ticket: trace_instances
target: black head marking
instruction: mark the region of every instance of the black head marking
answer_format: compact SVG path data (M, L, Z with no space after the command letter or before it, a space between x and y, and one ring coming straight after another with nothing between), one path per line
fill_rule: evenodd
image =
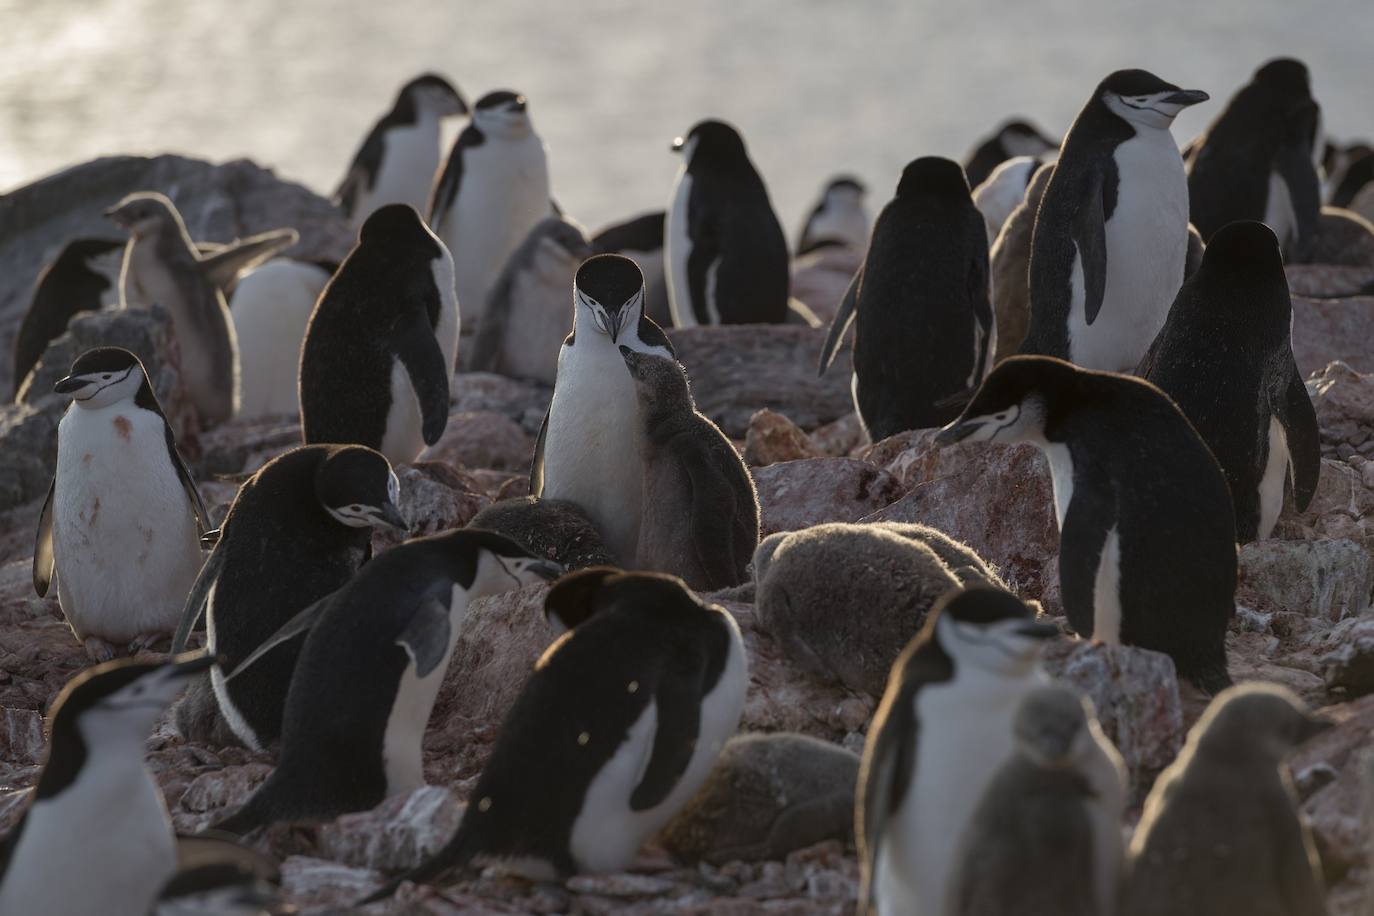
M1300 92L1305 94L1310 93L1310 77L1308 67L1299 60L1291 58L1277 58L1267 62L1256 71L1253 78L1254 82L1267 84L1287 90Z
M1225 225L1213 235L1204 252L1203 263L1208 265L1225 264L1251 269L1262 267L1272 267L1276 262L1282 277L1282 257L1277 238L1271 228L1261 222L1250 220L1240 220Z
M1014 119L1005 122L998 131L998 136L1009 134L1040 140L1052 146L1055 145L1036 126L1022 119Z
M575 288L581 293L610 309L617 309L642 291L644 283L642 273L636 263L630 258L612 253L592 256L581 264L575 278Z
M565 628L571 630L591 617L597 609L596 595L611 578L623 575L621 570L608 566L594 566L568 573L554 583L545 599L545 616L557 618Z
M663 248L666 211L654 211L624 222L610 226L597 233L592 242L593 248L600 253L617 252L627 250L649 252Z
M445 78L435 73L425 73L413 79L404 86L401 91L401 95L408 95L417 90L427 89L436 90L447 94L457 101L458 105L463 112L467 111L468 107L462 95L452 83Z
M365 446L346 445L342 446L328 446L329 452L316 468L314 478L314 489L318 501L327 508L338 508L355 504L377 507L384 506L395 497L390 490L392 470L386 458L379 452Z
M419 213L409 204L389 204L374 211L361 226L359 238L361 243L407 245L413 244L415 239L429 235L424 229Z
M101 373L123 372L131 367L137 366L140 372L146 373L140 359L131 351L118 347L98 347L86 351L78 357L71 367L70 374L74 376Z
M487 111L509 106L516 111L525 111L527 107L527 100L523 95L509 90L498 90L487 93L478 100L475 106L476 111Z
M1061 393L1072 389L1083 372L1068 362L1053 357L1017 355L1000 362L984 381L962 415L967 417L980 416L995 413L1022 402L1029 394L1038 393L1052 400Z
M475 549L483 549L499 556L511 558L534 558L538 557L525 546L506 536L495 531L479 528L464 528L449 534L453 539Z
M1034 612L1016 596L1003 590L989 587L976 586L949 594L936 603L935 609L956 621L984 626L1006 620L1029 620L1034 618Z
M1116 71L1107 76L1099 85L1098 96L1104 91L1110 92L1123 96L1141 96L1167 92L1179 91L1179 87L1162 79L1146 70L1138 69L1126 69Z
M720 120L704 120L696 124L684 139L680 137L673 145L674 150L684 150L695 142L691 155L691 161L687 163L689 169L700 167L725 167L748 162L744 141L736 128L728 123Z
M866 187L861 180L854 176L850 175L840 175L832 178L827 185L826 192L842 189L850 189L860 194L866 193Z
M902 197L917 193L943 193L960 195L967 197L970 192L968 183L962 167L954 161L941 157L922 157L912 161L904 168L896 190L896 196Z

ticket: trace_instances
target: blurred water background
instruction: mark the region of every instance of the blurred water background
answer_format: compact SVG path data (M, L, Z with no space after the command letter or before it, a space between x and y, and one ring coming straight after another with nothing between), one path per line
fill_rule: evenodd
M548 145L554 193L567 210L590 227L664 204L678 159L667 150L671 139L705 116L724 117L740 126L790 237L823 181L834 172L854 172L870 182L875 209L888 198L904 162L923 153L957 157L1006 116L1023 113L1055 136L1064 131L1096 82L1112 69L1139 65L1183 86L1212 92L1213 101L1186 112L1174 129L1181 143L1200 129L1259 64L1277 54L1306 60L1331 134L1339 138L1374 135L1374 3L1369 0L1039 0L508 0L427 3L416 0L0 0L0 191L99 154L172 151L217 160L247 156L327 195L340 177L364 133L406 79L428 68L447 74L471 100L493 88L514 88L528 95L535 124Z

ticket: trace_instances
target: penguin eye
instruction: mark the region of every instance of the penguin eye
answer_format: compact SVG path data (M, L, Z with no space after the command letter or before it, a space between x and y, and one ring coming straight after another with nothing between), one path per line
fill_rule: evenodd
M349 506L349 509L356 512L361 511L362 507L361 504L353 504Z
M103 380L108 380L112 378L114 376L110 373L106 373L102 375Z

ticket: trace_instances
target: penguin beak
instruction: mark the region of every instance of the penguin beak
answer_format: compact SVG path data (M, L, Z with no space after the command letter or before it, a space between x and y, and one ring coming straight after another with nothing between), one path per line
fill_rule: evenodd
M940 430L932 443L934 447L939 448L955 444L965 439L974 433L982 425L975 421L967 421L961 422L956 420Z
M680 152L685 145L685 139L679 136L673 140L670 146L670 151L675 152Z
M1199 90L1179 90L1161 100L1164 104L1171 104L1186 107L1208 101L1210 97L1207 92Z
M638 355L634 351L627 347L622 345L619 350L627 366L632 372L636 369L638 362Z
M383 506L379 519L394 529L404 532L408 530L409 524L394 503L388 500Z
M535 559L530 562L526 568L530 572L547 581L554 581L566 571L562 565L553 561L542 559Z
M86 386L89 382L81 377L77 376L68 376L59 380L54 386L53 391L58 394L71 394L79 391Z
M510 111L522 113L527 110L527 100L524 96L520 96L508 106Z
M1015 631L1017 635L1035 639L1048 639L1060 635L1060 629L1056 624L1031 621L1017 627Z

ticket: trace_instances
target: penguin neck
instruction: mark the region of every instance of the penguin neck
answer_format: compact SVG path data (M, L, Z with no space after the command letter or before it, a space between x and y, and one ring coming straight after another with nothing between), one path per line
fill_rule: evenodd
M687 431L691 419L696 411L689 394L686 400L662 396L650 402L640 397L639 404L639 415L649 442L662 442L679 433Z

